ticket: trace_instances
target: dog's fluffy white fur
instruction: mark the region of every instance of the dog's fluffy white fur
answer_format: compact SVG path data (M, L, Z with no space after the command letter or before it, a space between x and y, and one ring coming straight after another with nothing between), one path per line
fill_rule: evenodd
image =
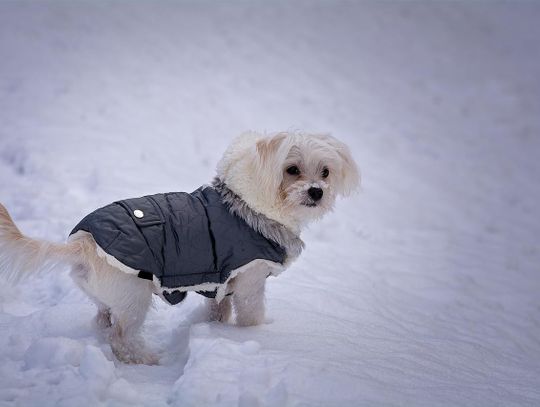
M283 226L296 239L306 224L319 218L332 209L335 199L339 195L346 196L359 185L359 173L347 147L331 136L299 133L282 133L267 135L249 132L234 140L224 154L217 167L217 179L231 191L251 215ZM0 275L13 282L37 272L50 271L59 263L68 263L72 268L71 274L77 284L97 305L97 325L108 332L112 349L117 358L125 362L153 364L158 362L157 357L147 351L137 334L151 304L152 294L158 292L153 282L126 273L99 255L97 245L90 234L81 234L63 244L43 242L24 236L15 225L5 208L0 203ZM211 320L229 321L234 307L237 325L245 326L261 324L264 320L264 290L266 277L276 269L276 264L262 260L256 260L232 272L225 289L233 295L208 300ZM289 250L286 267L300 251Z

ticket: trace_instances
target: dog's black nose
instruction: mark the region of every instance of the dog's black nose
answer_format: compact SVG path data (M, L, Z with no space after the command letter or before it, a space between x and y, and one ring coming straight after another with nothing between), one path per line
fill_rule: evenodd
M323 190L320 188L319 188L312 187L308 189L308 195L315 201L317 201L321 199L323 195Z

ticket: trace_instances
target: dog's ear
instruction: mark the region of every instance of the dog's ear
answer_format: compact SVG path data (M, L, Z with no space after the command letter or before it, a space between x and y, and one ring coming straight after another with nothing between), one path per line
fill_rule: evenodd
M263 161L267 161L276 155L282 143L287 136L287 133L279 133L273 136L259 140L256 144L256 150L260 157Z
M281 167L286 155L286 146L284 142L287 137L287 133L277 133L277 134L267 137L261 139L256 142L254 162L258 179L257 180L259 191L267 197L273 196L278 197L277 192L283 176Z
M342 142L329 135L325 134L326 135L317 135L316 137L327 143L332 150L338 155L340 161L338 193L343 196L348 196L358 188L360 184L360 174L357 166L348 147Z

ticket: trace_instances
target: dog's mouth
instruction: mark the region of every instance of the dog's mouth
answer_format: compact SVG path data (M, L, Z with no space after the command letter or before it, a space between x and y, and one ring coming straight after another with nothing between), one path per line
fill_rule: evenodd
M315 207L318 205L314 202L303 202L302 205L309 207Z

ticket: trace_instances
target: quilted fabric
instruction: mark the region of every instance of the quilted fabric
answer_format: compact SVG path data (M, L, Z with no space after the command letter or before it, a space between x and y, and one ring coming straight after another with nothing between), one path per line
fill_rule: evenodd
M139 271L139 277L151 279L157 276L163 288L194 287L206 283L223 284L228 278L232 271L256 259L263 259L283 264L286 256L285 249L253 229L241 218L230 213L229 208L223 203L219 194L211 187L202 187L191 193L177 192L152 195L115 202L89 214L73 229L70 235L82 230L91 233L96 242L105 252L131 268ZM176 303L184 299L185 293L167 291L165 296L169 302ZM216 294L212 287L212 291L200 292L207 296L212 296Z

